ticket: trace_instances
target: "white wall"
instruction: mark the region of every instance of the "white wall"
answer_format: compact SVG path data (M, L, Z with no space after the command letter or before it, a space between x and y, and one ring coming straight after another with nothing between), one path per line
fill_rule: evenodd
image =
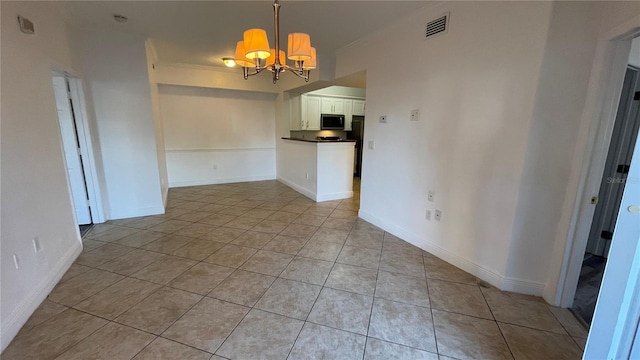
M280 140L278 151L278 160L279 164L278 173L278 180L286 184L308 197L314 199L318 191L318 165L317 144L310 142L304 142L289 140Z
M349 198L353 197L354 151L355 142L342 142L338 143L317 143L317 177L318 175L316 201L326 201Z
M572 222L573 211L589 132L588 116L583 116L587 90L590 85L596 41L619 23L640 13L639 2L574 2L532 3L455 2L429 6L402 22L338 52L337 77L367 69L367 119L377 119L379 115L388 115L389 124L367 121L365 141L376 140L376 150L365 150L362 187L361 216L504 289L541 295L553 303ZM417 36L425 22L447 10L451 10L451 26L448 34L426 41ZM421 66L387 72L385 58L380 53L421 60ZM443 210L443 222L435 224L423 221L424 210L431 207ZM421 123L408 124L408 111L413 108L421 108ZM436 201L432 205L425 201L427 189L436 190Z
M283 73L277 84L273 84L270 74L259 74L244 81L240 68L225 68L198 66L183 64L158 64L155 69L157 84L191 87L193 92L205 92L209 89L215 89L220 93L225 91L232 98L237 95L240 101L246 101L246 105L254 102L246 98L250 93L260 97L255 99L264 106L267 94L272 94L272 110L260 114L262 118L271 116L271 123L275 125L275 130L270 130L271 145L275 150L261 150L255 145L243 145L243 149L232 154L228 152L198 151L188 154L173 149L167 144L167 159L171 186L179 186L232 181L243 181L247 175L257 170L262 175L251 175L251 180L273 179L280 170L280 156L275 156L276 151L280 151L281 137L289 136L289 122L288 113L284 111L284 98L288 95L283 92L305 83L291 74ZM310 82L319 81L319 71L311 71ZM175 178L175 185L170 173L179 174L182 178ZM213 170L213 163L220 164L221 168ZM242 137L237 141L246 144L247 138ZM263 143L267 139L258 136L259 142ZM277 159L277 169L273 170L272 166ZM250 126L246 131L256 134ZM166 107L161 99L161 108ZM165 134L171 132L165 128ZM261 122L262 126L269 122ZM333 64L330 60L326 64Z
M2 121L1 146L1 216L0 267L1 271L0 292L1 345L2 351L61 277L83 248L75 222L63 155L52 81L52 69L74 72L67 28L55 6L51 3L1 2L1 95L2 101L0 117ZM35 23L36 35L30 36L19 32L16 20L18 13ZM35 253L32 241L37 236L43 250ZM14 268L13 254L18 256L19 269Z
M561 224L562 216L564 198L571 194L567 185L570 181L572 158L576 142L589 81L596 43L597 27L593 26L598 10L588 2L555 2L542 64L531 125L528 131L527 148L524 160L524 170L518 196L518 200L506 276L538 283L541 288L546 284L557 232L560 226L568 228L569 223Z
M93 101L93 117L96 121L103 162L106 191L108 202L107 219L115 219L164 213L160 172L158 158L158 147L155 136L156 132L155 128L144 37L124 33L83 31L82 36L78 41L83 77L86 83L86 88L91 92Z
M366 94L366 88L358 88L339 86L329 86L329 87L309 92L306 94L318 95L322 96L323 95L353 97L365 98Z
M259 180L275 179L275 94L245 91L184 86L160 85L160 100L166 146L169 183L171 187Z
M360 216L501 288L507 283L511 290L540 293L542 289L537 282L512 284L505 276L530 123L552 6L544 2L451 2L428 6L393 26L338 51L336 78L363 70L367 71L367 99L365 141L375 140L375 150L364 150ZM450 27L447 34L424 40L424 23L446 11L451 11ZM392 54L401 59L419 59L419 65L389 69L388 57L380 54ZM443 210L442 222L425 221L426 208ZM420 122L409 122L410 111L417 108L422 112ZM435 203L427 202L427 190L435 190ZM388 115L388 124L375 121L381 115Z
M280 164L278 175L278 180L289 186L308 197L318 202L349 198L353 196L354 142L328 143L321 143L293 140L282 140L278 155Z
M157 54L150 39L145 42L146 57L147 59L147 68L149 79L151 101L154 123L156 146L156 150L158 165L160 176L160 182L163 204L166 206L169 185L168 181L167 164L165 152L164 137L164 131L160 108L159 94L155 68L158 61Z
M234 90L239 90L260 92L279 93L279 88L280 82L276 85L273 84L270 74L266 73L253 76L246 80L243 77L241 68L229 68L211 67L182 64L158 64L156 67L156 80L158 84L190 86Z
M589 4L595 8L590 22L587 26L597 30L594 41L597 47L595 56L590 59L591 67L586 102L582 109L581 122L573 131L577 134L570 161L564 165L572 170L566 185L566 192L555 236L553 252L549 256L548 276L544 296L547 301L569 307L572 300L572 288L562 294L562 286L576 286L579 268L571 270L567 276L576 276L565 280L566 269L571 258L580 265L585 248L578 246L581 240L573 238L581 233L588 234L594 209L589 203L590 197L598 194L604 164L610 138L606 138L613 127L613 121L609 124L603 123L603 115L599 106L601 96L605 96L600 86L604 83L602 76L619 77L621 83L624 76L624 71L619 74L610 74L608 67L605 72L600 72L605 56L605 51L611 44L611 35L622 23L640 24L633 18L640 16L640 3L636 1L620 2L594 2ZM596 179L587 179L588 175L594 175ZM581 238L586 246L586 238ZM605 95L610 97L610 91ZM590 28L583 31L590 32Z

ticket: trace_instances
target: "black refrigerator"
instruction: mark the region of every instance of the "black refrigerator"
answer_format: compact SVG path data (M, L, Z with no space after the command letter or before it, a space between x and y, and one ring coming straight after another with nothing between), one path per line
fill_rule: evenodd
M364 129L364 124L365 120L364 116L353 115L352 118L352 131L347 132L347 139L352 140L356 140L355 148L354 165L354 176L359 177L361 176L362 164L363 143Z

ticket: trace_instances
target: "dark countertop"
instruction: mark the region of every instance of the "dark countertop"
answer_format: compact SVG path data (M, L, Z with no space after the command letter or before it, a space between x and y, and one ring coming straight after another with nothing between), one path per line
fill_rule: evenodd
M356 140L324 140L308 139L298 138L282 137L282 139L287 140L300 141L304 142L319 143L343 143L356 142Z

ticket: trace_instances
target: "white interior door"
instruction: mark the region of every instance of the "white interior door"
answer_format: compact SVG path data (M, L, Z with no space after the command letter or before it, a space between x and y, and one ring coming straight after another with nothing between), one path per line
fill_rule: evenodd
M640 346L640 344L634 344L640 313L640 145L637 138L627 178L609 255L609 259L607 263L584 356L585 359L629 359L632 347Z
M92 222L88 201L86 185L82 166L82 162L75 124L74 116L69 98L67 80L61 76L53 76L53 82L59 121L69 181L77 220L79 225L91 224Z

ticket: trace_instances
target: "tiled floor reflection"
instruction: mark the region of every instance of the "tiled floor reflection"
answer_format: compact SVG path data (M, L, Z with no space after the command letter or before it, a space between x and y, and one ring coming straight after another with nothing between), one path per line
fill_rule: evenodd
M478 285L474 277L380 229L357 218L358 199L315 203L276 181L170 189L166 215L119 220L97 225L84 237L85 250L2 355L2 359L410 359L580 359L587 333L566 310L548 307L540 298L507 293Z

